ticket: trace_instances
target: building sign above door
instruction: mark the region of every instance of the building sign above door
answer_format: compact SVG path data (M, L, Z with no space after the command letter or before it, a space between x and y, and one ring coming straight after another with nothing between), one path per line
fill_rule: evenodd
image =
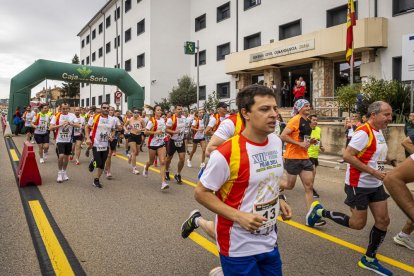
M259 61L283 56L297 53L315 49L315 40L313 39L291 45L287 46L280 47L272 50L269 50L251 54L250 57L250 63Z

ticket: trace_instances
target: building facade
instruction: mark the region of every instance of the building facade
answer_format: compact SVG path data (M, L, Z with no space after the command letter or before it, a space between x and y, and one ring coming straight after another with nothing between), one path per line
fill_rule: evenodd
M284 105L291 106L293 98L291 92L296 79L302 77L306 84L306 95L316 107L331 107L334 103L335 91L338 86L349 84L351 71L345 59L347 0L315 0L307 1L293 0L289 1L277 0L173 0L169 1L153 0L110 0L79 33L81 45L80 58L83 64L110 67L118 66L127 70L140 85L145 88L145 103L150 105L166 97L181 76L190 75L196 80L197 73L196 56L184 55L183 45L185 41L198 41L200 54L199 63L200 103L214 91L222 100L233 104L237 91L248 84L259 83L274 87L276 93L280 95L283 82L290 88ZM354 29L354 42L355 64L353 72L355 83L371 77L401 80L401 41L403 35L413 33L414 12L414 1L396 0L355 1L357 23ZM81 85L81 105L93 105L105 100L113 103L113 94L117 87L90 85Z

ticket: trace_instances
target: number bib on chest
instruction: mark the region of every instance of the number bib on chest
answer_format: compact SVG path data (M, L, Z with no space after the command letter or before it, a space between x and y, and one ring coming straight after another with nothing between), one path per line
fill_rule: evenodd
M255 203L253 207L253 213L258 214L268 219L267 220L267 221L263 223L263 225L257 230L263 230L268 228L271 227L276 224L277 219L279 212L279 202L278 197L275 198L269 201L262 203Z
M385 165L386 161L377 161L377 170L383 172L385 169Z

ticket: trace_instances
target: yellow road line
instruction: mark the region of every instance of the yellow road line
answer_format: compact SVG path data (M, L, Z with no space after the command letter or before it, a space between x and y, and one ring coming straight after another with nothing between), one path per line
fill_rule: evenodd
M11 149L9 150L13 161L19 161L19 158L15 150L16 149Z
M288 221L283 221L279 216L278 220L291 226L315 235L332 242L355 251L365 255L366 249L363 248L333 236L322 232L318 230L304 225L299 223L292 220ZM189 237L195 242L213 254L218 256L217 246L197 233L193 232ZM380 254L376 254L377 258L381 261L393 266L409 272L414 274L414 267L403 263L393 259ZM183 182L191 186L195 187L198 185L187 180L183 180ZM150 170L160 173L160 171L151 167ZM116 155L118 157L125 160L129 159L122 156ZM141 163L137 162L137 164L144 167L145 165Z
M32 212L38 229L53 267L54 271L56 275L75 275L61 246L46 216L38 200L33 200L28 202Z
M218 257L219 255L217 246L213 243L199 234L195 232L192 232L189 237L192 240L214 255Z

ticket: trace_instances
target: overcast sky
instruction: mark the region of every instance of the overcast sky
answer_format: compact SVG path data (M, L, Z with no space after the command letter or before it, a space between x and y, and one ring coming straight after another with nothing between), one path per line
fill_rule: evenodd
M38 59L46 59L63 62L70 62L75 54L79 55L80 45L79 38L77 35L80 31L88 22L103 6L107 0L0 0L1 5L0 12L0 98L9 98L11 78L32 64ZM45 84L43 81L37 88L32 90L32 94L39 91ZM48 86L52 86L61 82L48 81Z

